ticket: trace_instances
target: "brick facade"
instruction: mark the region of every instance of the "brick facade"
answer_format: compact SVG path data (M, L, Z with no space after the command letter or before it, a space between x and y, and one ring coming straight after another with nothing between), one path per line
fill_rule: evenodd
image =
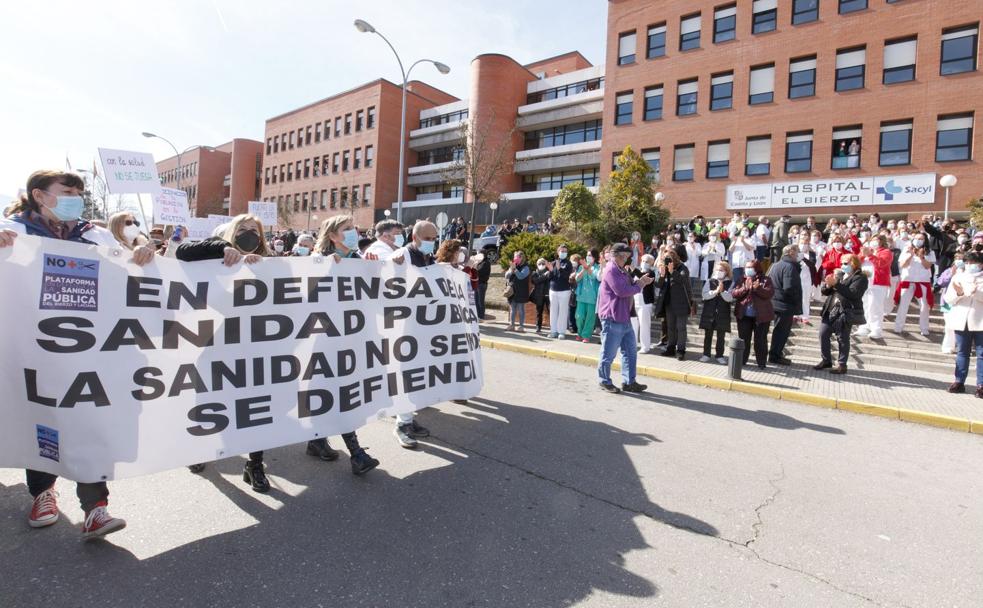
M936 120L941 115L973 112L980 117L983 76L977 71L940 77L941 37L944 29L980 23L980 2L869 1L866 10L839 15L837 0L820 1L818 21L792 26L792 0L777 1L777 30L752 35L752 1L737 1L736 39L714 44L714 13L728 3L702 0L613 0L609 1L602 174L610 170L613 154L629 144L637 150L658 148L661 156L661 187L677 216L725 215L725 185L751 183L919 173L955 174L960 182L952 190L952 209L964 210L968 200L983 193L983 177L978 160L936 163ZM908 119L914 121L910 165L886 167L877 166L881 122ZM892 85L881 84L885 41L917 35L916 80ZM860 169L832 170L832 129L862 124L862 149ZM866 45L866 67L863 89L834 92L837 50ZM788 133L813 132L812 170L804 173L785 173L785 140ZM789 100L789 60L816 56L815 96ZM745 177L746 142L749 137L771 135L770 175ZM774 63L774 102L749 106L749 74L752 67ZM822 209L823 213L917 213L943 210L944 191L938 187L935 204ZM711 77L727 71L733 71L733 109L710 111ZM730 140L729 178L707 179L708 142ZM693 181L672 181L674 147L683 144L695 144ZM676 116L678 82L698 77L697 113L686 116ZM680 52L681 18L701 13L701 47ZM643 121L645 88L663 85L662 119ZM647 28L664 23L667 27L665 56L647 59ZM633 113L630 125L614 125L616 95L632 91ZM620 33L636 31L635 62L618 66ZM983 129L973 129L974 151L983 147ZM788 209L793 215L806 214L805 209Z
M341 213L351 213L360 227L370 227L374 221L376 207L387 208L397 197L401 101L401 87L384 79L380 79L270 119L266 123L260 199L279 202L281 227L291 226L296 229L313 229L327 217ZM455 97L418 81L412 81L407 88L407 133L412 129L422 109L456 101ZM412 156L405 141L408 167ZM367 155L371 155L371 167L366 164ZM367 201L364 195L367 186L370 193ZM353 201L352 192L358 192L358 199ZM410 188L404 188L404 197L408 196Z

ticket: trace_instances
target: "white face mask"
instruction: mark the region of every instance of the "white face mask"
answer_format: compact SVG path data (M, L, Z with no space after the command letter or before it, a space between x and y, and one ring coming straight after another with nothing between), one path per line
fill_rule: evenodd
M843 244L839 242L837 242L833 244L833 248L837 250L841 250L843 248Z
M714 272L714 278L719 281L723 281L726 277L726 273L722 271L718 271Z
M711 236L710 235L709 240L712 243L716 243L718 239L719 238L715 236Z
M546 269L546 265L544 264L538 264L537 266L538 270L542 271Z
M651 265L647 262L643 262L641 265L641 270L644 272L649 272L651 269Z
M462 251L458 253L457 258L457 263L459 264L463 264L466 262L467 258L466 254Z
M129 226L125 226L123 230L123 234L128 243L132 243L141 233L140 231L140 227L135 225L131 225Z

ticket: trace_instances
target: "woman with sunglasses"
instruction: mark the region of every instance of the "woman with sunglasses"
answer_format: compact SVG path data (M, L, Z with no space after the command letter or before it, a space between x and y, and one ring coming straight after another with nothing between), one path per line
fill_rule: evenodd
M148 244L149 240L142 234L140 222L128 211L122 211L114 214L110 217L108 224L108 229L119 244L128 249L132 250L137 247Z

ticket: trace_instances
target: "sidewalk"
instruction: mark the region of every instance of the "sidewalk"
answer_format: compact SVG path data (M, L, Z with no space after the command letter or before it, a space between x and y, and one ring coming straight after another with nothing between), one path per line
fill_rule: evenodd
M983 400L973 397L973 386L967 386L967 394L954 395L944 392L952 378L915 371L913 367L910 373L851 369L846 376L836 376L800 363L786 367L771 365L763 371L752 365L743 369L743 382L731 381L727 374L727 366L714 363L700 363L691 352L687 361L652 354L638 355L639 375L685 382L720 389L760 395L824 407L830 407L924 424L983 434ZM482 346L579 363L595 368L600 351L598 338L589 345L570 340L549 339L529 330L523 334L505 331L505 311L488 309L485 313L493 318L481 324ZM654 393L672 391L670 384L647 382ZM596 382L596 372L585 370L585 381Z

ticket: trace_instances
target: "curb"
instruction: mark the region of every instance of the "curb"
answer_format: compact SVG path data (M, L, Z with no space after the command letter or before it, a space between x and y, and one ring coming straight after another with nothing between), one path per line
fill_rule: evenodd
M972 420L845 399L841 399L799 391L786 390L752 383L645 366L638 366L637 371L639 375L728 391L732 391L830 409L836 409L861 414L898 420L923 425L983 435L983 421ZM599 360L598 356L580 355L572 353L552 351L546 348L510 343L482 337L480 343L481 347L585 365L597 366ZM611 369L620 369L620 363L614 362Z

